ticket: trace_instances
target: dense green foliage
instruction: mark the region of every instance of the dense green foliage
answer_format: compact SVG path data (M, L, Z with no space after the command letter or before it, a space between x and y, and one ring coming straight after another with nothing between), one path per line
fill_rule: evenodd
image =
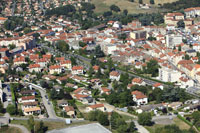
M143 68L144 73L149 74L153 75L151 76L154 77L158 76L158 72L159 66L157 61L152 59L152 61L151 59L148 63L147 61L147 66Z
M44 122L42 121L38 122L40 123L35 123L35 129L36 133L45 133L48 129L48 127L44 125Z
M161 7L169 9L175 11L173 10L177 10L193 7L199 7L200 5L200 1L198 0L181 0L174 2L170 3L166 3Z
M7 19L4 23L4 28L7 30L12 30L12 31L16 29L18 27L22 26L24 23L24 19L21 17L9 17L9 19Z
M69 49L69 45L64 41L58 41L56 44L57 49L62 52L66 53Z
M31 133L34 133L34 127L35 125L34 118L31 114L31 116L29 116L28 122L29 128L31 131Z
M152 121L152 117L150 113L147 113L145 112L138 115L138 123L141 125L151 126L153 124Z
M111 5L110 8L110 10L116 12L120 12L121 11L119 7L115 5Z
M166 126L159 128L156 129L155 133L194 133L196 132L192 129L188 130L181 130L178 126L174 125L166 125Z
M112 91L111 94L106 96L106 100L109 104L114 105L120 107L130 106L135 105L135 104L132 99L132 96L130 90L125 90L122 92L118 92Z
M110 122L111 128L115 130L119 133L132 133L136 131L135 125L134 122L132 122L129 124L127 124L123 118L118 113L114 112L113 111L111 115Z
M51 9L52 10L48 9L46 12L47 17L48 16L56 15L60 16L58 15L65 15L69 17L73 15L74 12L76 12L76 10L74 6L70 5L65 5L67 6L63 6Z
M14 115L18 113L17 112L15 105L9 104L6 109L6 113L7 111L10 115Z
M108 114L98 110L97 111L93 111L89 112L88 117L89 120L92 121L97 121L101 124L105 126L108 126L109 125Z

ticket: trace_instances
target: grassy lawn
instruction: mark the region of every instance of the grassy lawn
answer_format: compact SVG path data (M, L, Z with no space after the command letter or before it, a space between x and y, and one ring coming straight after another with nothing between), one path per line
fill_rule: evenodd
M83 106L84 104L76 100L75 103L77 106Z
M178 118L174 118L173 120L175 125L177 126L182 130L189 130L190 128L190 126L183 121ZM166 126L164 125L155 124L152 126L145 126L146 129L151 133L155 133L156 129L156 128L160 128Z
M185 130L186 128L186 130L190 129L190 126L186 123L178 118L174 118L174 122L181 130Z
M163 125L154 124L153 126L145 126L146 129L151 133L155 133L156 129L159 128L163 127Z
M12 132L17 133L22 133L22 132L19 128L13 127L3 127L0 129L0 133L14 133Z
M134 118L130 116L124 114L120 114L125 121L129 120L133 120Z
M140 0L135 0L135 2L131 2L128 0L123 0L125 1L119 0L92 0L91 2L96 6L95 11L96 13L100 13L110 10L109 7L114 4L120 7L120 8L122 12L125 8L126 9L130 12L128 13L147 13L158 12L163 11L156 6L158 5L152 5L152 8L148 9L143 9L139 8L139 4L138 1ZM178 1L176 0L154 0L156 4L162 4L164 3ZM149 4L150 1L148 0L143 0L143 3L145 3Z
M69 125L67 125L63 122L58 122L48 121L44 121L44 125L48 127L48 130L58 129L67 127L74 126L82 125L91 123L93 122L85 121L81 122L73 123ZM30 130L28 124L26 120L14 120L10 122L13 124L17 124L25 126L28 130ZM35 121L35 123L39 123L39 121ZM7 132L10 133L12 132ZM1 129L0 131L1 133ZM18 133L17 131L16 133ZM20 131L19 133L21 133Z

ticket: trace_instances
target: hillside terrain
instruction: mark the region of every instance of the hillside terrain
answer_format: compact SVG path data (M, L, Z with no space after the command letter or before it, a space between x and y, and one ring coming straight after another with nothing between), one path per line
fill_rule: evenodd
M128 0L123 1L119 0L92 0L92 2L95 6L96 7L95 12L97 13L101 13L105 11L108 11L110 6L114 4L120 7L121 10L127 9L129 12L130 13L146 13L149 12L147 13L157 12L161 10L159 9L158 8L158 4L171 3L176 1L178 0L154 0L155 4L156 5L152 5L150 9L143 9L139 8L139 1L137 0L134 1L136 2L131 2ZM145 4L149 4L150 2L150 0L143 0L144 5Z

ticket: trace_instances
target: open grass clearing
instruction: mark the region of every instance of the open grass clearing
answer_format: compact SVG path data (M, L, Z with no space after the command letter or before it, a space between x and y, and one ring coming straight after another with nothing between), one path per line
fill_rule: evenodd
M118 6L119 6L122 11L125 9L126 9L130 12L128 13L147 13L160 12L163 10L158 8L157 4L162 4L164 3L178 1L176 0L155 0L156 5L151 5L151 8L147 9L143 9L139 8L139 5L138 0L135 0L135 2L131 2L127 0L122 1L120 0L92 0L91 3L93 3L95 6L96 7L95 12L98 13L102 13L106 11L109 11L110 9L109 7L114 4ZM149 4L149 0L143 0L143 3L145 3Z
M21 129L14 127L1 127L0 129L0 133L22 133Z

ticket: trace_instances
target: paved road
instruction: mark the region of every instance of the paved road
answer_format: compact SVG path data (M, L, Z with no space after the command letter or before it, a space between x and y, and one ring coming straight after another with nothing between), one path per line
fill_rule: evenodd
M147 129L140 125L138 123L135 119L134 121L135 125L138 130L139 133L149 133L149 131Z
M91 62L91 59L86 58L77 54L72 53L74 54L68 53L70 54L61 54L64 55L66 57L70 57L68 56L72 57L76 57L75 58L89 63ZM145 83L149 85L154 85L152 84L158 83L152 80L147 79L136 75L134 74L128 73L130 76L139 77L143 79ZM58 53L55 51L58 51L50 47L42 45L42 47L48 49L48 51L50 51L54 53ZM117 69L116 70L120 73L127 73L127 72ZM89 68L88 64L87 64L83 62L85 66L87 66Z
M48 103L48 99L46 99L45 95L47 95L45 89L32 83L31 82L32 87L40 91L42 99L42 103L43 103L47 111L49 118L53 118L55 119L59 118L57 117L52 104L49 100L49 105ZM27 83L25 84L29 84L31 83Z
M11 127L15 127L19 128L22 132L23 133L30 133L27 128L21 125L13 124L7 124ZM14 130L13 133L15 132Z

